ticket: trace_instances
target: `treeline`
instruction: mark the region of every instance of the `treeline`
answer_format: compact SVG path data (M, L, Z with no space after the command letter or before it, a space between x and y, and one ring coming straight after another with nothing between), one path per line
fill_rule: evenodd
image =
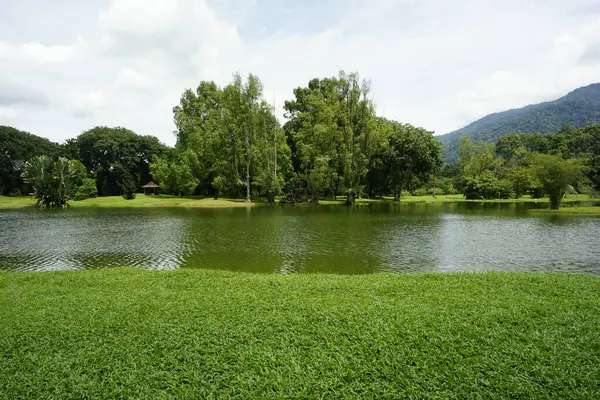
M282 202L318 202L320 198L343 196L350 205L357 197L393 195L398 199L403 191L423 186L442 165L441 145L428 130L377 117L368 81L359 79L358 74L341 72L337 77L311 80L307 86L294 89L294 99L285 102L286 122L282 127L274 113L274 107L264 99L262 82L252 74L243 80L237 73L226 87L219 87L213 82L201 82L195 91L186 89L174 111L177 141L175 148L168 148L151 136L140 136L124 128L95 127L60 145L8 127L0 127L4 135L0 143L3 159L0 174L0 193L17 195L33 192L39 198L67 197L42 203L51 206L66 204L70 198L80 199L92 196L123 195L131 199L142 185L154 179L165 194L243 197L248 201L261 196L273 203L278 195ZM73 175L70 171L84 171L84 178L78 173ZM40 190L49 192L42 197Z
M78 171L74 182L66 182L70 188L68 195L73 199L86 178L86 186L77 199L89 197L95 194L102 196L121 195L128 187L135 191L139 190L140 186L151 180L150 165L153 159L172 151L153 136L140 136L125 128L117 128L97 127L84 132L75 138L67 140L64 144L57 144L50 141L10 127L0 126L0 194L9 195L29 194L34 188L25 175L27 165L33 161L46 172L46 180L50 180L58 160L63 159L75 162L69 170ZM91 185L96 190L91 190Z
M552 208L558 208L560 200L568 190L580 193L600 190L600 124L595 124L580 129L566 125L556 134L509 134L501 136L495 145L481 141L475 144L467 137L461 137L458 150L460 162L453 164L448 164L439 172L438 185L450 192L462 193L469 199L519 198L524 195L530 195L536 198L546 196L550 198Z
M238 74L224 89L211 82L201 82L196 91L186 90L174 112L177 129L177 145L170 159L158 159L151 167L153 175L165 192L176 194L200 193L215 196L245 197L247 201L260 195L272 202L276 196L283 196L282 201L292 203L302 201L316 202L324 196L344 196L349 204L362 195L375 196L393 194L398 198L404 189L422 186L442 164L441 145L430 131L377 117L368 82L359 78L358 74L341 72L337 77L311 80L307 86L294 89L294 99L285 102L286 122L283 127L279 125L272 106L265 101L261 81L252 74L244 81Z
M472 143L467 137L462 137L459 148L460 162L443 165L441 144L430 131L377 116L368 81L360 79L359 74L339 72L338 76L313 80L293 91L293 98L284 103L285 122L282 127L275 115L274 107L265 100L261 80L252 74L245 79L236 74L228 85L220 87L213 82L202 81L196 89L183 91L179 104L173 108L177 141L174 149L164 145L154 136L140 136L125 128L95 127L60 145L13 128L0 126L0 193L7 195L35 194L40 204L52 207L65 205L71 199L117 195L132 199L144 184L154 180L165 194L240 197L248 201L260 197L272 202L278 197L282 203L317 202L321 199L343 197L349 205L362 196L371 198L389 196L399 201L402 194L463 194L470 199L508 198L529 195L536 197L547 195L555 208L567 188L582 192L600 188L600 125L592 125L582 129L566 126L556 134L510 134L501 137L495 145L485 142Z

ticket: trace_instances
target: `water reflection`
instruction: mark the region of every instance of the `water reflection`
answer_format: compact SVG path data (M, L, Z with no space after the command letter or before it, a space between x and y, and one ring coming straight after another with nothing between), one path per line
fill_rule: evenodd
M151 269L204 268L273 273L304 273L308 272L358 274L388 272L487 270L519 270L579 272L600 275L599 218L553 215L533 216L526 211L536 204L396 204L350 208L340 207L265 207L237 209L200 209L70 210L55 212L17 210L0 212L0 269L19 271L65 270L127 266Z

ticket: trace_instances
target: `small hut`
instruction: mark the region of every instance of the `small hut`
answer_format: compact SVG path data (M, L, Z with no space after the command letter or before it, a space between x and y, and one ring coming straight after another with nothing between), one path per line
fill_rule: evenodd
M144 189L144 194L146 195L150 193L147 192L151 189L152 191L150 194L154 195L156 194L156 191L159 186L153 182L152 181L147 184L141 187Z

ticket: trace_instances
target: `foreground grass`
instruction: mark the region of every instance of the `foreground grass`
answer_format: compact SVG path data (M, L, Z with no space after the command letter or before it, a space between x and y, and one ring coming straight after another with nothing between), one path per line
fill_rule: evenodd
M564 207L557 210L545 209L541 209L529 210L529 212L537 214L552 214L575 215L587 215L600 216L600 206L589 206L587 207Z
M341 276L305 275L282 276L187 270L156 272L128 270L33 273L0 273L0 397L7 398L265 398L426 398L430 399L469 398L600 398L600 279L571 275L539 275L515 273Z

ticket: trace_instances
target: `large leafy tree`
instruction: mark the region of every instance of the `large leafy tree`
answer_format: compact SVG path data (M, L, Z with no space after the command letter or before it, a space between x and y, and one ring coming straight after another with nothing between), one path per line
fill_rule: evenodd
M44 155L51 157L57 156L60 150L59 145L48 140L16 129L8 126L0 126L0 195L18 191L25 193L29 190L22 178L23 169L26 161L34 157Z
M432 174L438 171L442 164L442 145L434 137L432 132L406 124L401 124L387 120L383 122L389 126L388 145L385 150L383 162L387 170L388 180L393 191L395 200L399 200L402 191L426 184Z
M150 166L151 172L154 179L159 185L164 193L180 196L193 194L198 186L199 182L194 171L197 167L198 160L196 155L192 150L187 150L182 153L174 155L173 160L156 157L154 162Z
M177 126L177 146L180 151L190 150L196 154L198 160L197 167L193 169L193 174L200 182L200 187L204 189L209 188L216 198L225 193L236 195L241 191L249 202L253 191L259 190L272 201L282 188L285 175L288 171L290 153L272 107L264 100L262 84L257 76L251 75L244 81L239 74L235 74L231 83L221 90L214 82L201 82L196 91L186 90L183 94L179 105L174 108L175 121Z
M550 199L550 204L552 209L558 209L561 201L567 189L567 185L575 185L583 176L584 167L580 159L572 159L566 160L559 156L546 154L537 154L532 157L531 166L534 174L541 184L544 190Z
M285 129L293 154L294 170L303 182L310 200L317 201L319 196L327 192L336 195L342 192L346 193L348 203L352 203L361 190L361 182L366 175L373 160L384 140L376 120L374 106L369 97L369 82L360 79L357 73L346 74L342 71L337 77L311 80L306 88L298 88L294 90L295 99L285 103L288 120Z
M120 194L122 190L122 182L126 180L135 182L133 184L138 187L152 179L149 166L154 157L160 156L167 152L167 148L163 145L154 136L140 136L125 128L96 127L81 134L65 145L71 156L79 159L90 173L96 179L99 194L103 196Z

